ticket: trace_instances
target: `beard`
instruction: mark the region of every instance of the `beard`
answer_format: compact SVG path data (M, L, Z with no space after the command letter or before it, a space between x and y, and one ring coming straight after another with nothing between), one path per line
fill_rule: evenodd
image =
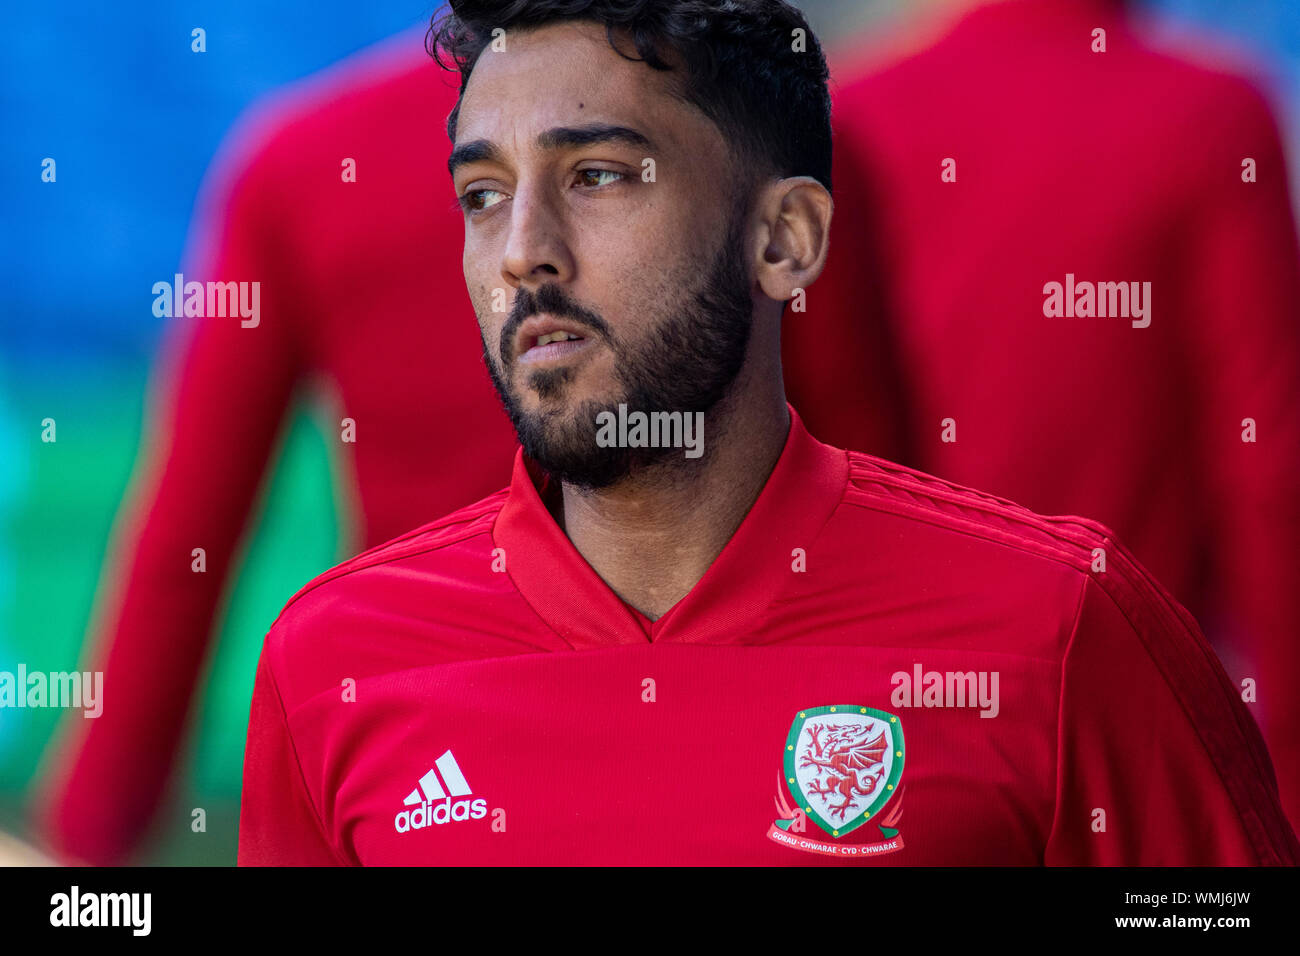
M669 310L639 344L621 341L600 316L569 301L558 285L547 283L533 293L521 287L497 345L502 372L490 358L484 338L484 362L525 453L555 479L585 491L605 488L654 468L684 467L707 460L707 454L690 460L676 447L601 447L597 441L597 416L603 412L617 413L618 404L625 404L628 413L660 411L709 414L725 399L744 363L752 325L753 306L749 271L744 255L745 206L735 203L723 241L699 287L691 292L683 306ZM507 382L513 366L513 342L520 323L536 313L547 313L583 324L589 336L601 339L612 350L621 393L605 399L590 399L577 405L527 413ZM544 401L561 398L573 377L573 369L564 367L530 372L526 384Z

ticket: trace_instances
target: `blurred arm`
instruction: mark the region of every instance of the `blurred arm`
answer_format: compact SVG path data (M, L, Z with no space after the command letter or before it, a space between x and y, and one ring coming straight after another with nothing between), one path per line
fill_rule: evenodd
M1204 518L1212 524L1213 577L1219 613L1210 637L1237 650L1248 671L1232 675L1237 684L1247 676L1256 682L1258 701L1247 705L1259 722L1276 768L1283 804L1293 824L1300 823L1300 617L1300 351L1300 261L1281 144L1267 105L1252 89L1217 111L1231 118L1229 130L1210 151L1218 163L1211 173L1218 181L1191 232L1191 254L1184 271L1192 288L1188 310L1193 393L1204 403L1198 414L1209 497ZM1241 161L1248 156L1257 162L1257 182L1242 182ZM1245 418L1256 421L1256 442L1242 441Z
M297 377L298 358L288 323L289 297L282 247L273 236L275 194L255 160L251 167L217 172L201 196L185 280L260 281L260 321L256 327L242 327L240 317L173 318L168 327L152 383L147 420L134 476L120 512L101 577L98 618L88 640L86 668L104 671L104 709L99 718L70 717L60 729L33 805L39 831L56 854L97 864L118 864L138 845L160 802L183 733L197 678L213 632L214 616ZM206 553L206 572L191 570L196 547Z

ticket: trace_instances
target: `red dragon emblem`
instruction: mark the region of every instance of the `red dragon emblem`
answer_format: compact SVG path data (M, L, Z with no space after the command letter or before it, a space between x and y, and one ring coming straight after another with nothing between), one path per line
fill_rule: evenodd
M814 767L814 777L807 787L807 793L819 795L826 801L831 813L843 820L856 806L859 796L871 795L884 773L883 758L889 745L884 730L869 724L840 724L818 723L808 725L806 731L811 736L800 755L799 769ZM842 798L842 803L832 803L834 798Z

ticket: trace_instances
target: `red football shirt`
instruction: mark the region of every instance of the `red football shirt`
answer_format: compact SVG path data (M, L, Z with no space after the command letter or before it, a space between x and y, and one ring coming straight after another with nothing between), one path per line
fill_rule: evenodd
M1274 864L1300 861L1258 730L1192 620L1102 527L1078 518L1044 518L1011 504L863 454L842 451L813 440L794 412L786 447L756 502L715 562L688 595L653 624L630 610L586 564L548 512L521 453L508 489L365 553L314 580L289 602L267 636L256 680L247 744L239 856L240 864L803 864L876 861L905 864Z

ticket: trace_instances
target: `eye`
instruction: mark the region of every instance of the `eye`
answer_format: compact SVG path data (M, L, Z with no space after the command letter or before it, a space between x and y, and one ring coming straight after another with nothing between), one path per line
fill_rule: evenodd
M582 186L597 187L610 184L608 183L614 180L600 181L599 177L613 177L617 179L627 178L623 173L611 170L593 168L578 171L577 175Z
M458 198L459 205L466 212L482 211L496 204L503 195L500 191L488 189L480 189L476 190L469 190Z

